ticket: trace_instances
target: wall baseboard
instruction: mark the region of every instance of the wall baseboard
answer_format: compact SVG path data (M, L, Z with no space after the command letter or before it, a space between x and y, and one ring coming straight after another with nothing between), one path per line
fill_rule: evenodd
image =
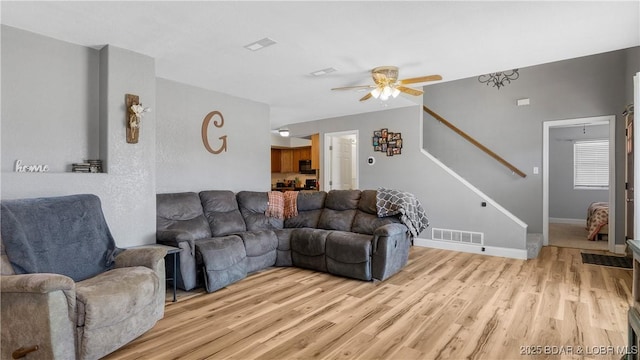
M572 225L582 225L586 226L586 219L580 219L560 218L549 218L549 223L574 224Z
M617 254L626 254L626 245L624 244L615 244L614 252Z
M417 246L448 250L485 255L527 260L527 249L519 249L496 247L489 246L471 245L446 241L442 241L422 238L414 238L414 245Z

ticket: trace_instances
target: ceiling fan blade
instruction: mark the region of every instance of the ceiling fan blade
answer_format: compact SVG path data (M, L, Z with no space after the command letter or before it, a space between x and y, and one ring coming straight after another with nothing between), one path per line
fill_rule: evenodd
M419 83L432 81L442 80L442 76L438 75L430 75L428 76L424 76L422 77L410 78L397 81L402 85L409 84Z
M372 85L362 85L358 86L353 86L343 87L333 88L330 90L345 90L362 89L373 88L376 86Z
M369 93L360 99L359 101L365 101L371 98L372 96L371 92L369 92Z
M407 87L403 86L397 86L397 89L402 92L415 96L419 96L423 94L423 91Z

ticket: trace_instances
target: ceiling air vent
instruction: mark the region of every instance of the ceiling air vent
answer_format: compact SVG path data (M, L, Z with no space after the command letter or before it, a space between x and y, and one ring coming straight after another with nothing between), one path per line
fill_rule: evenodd
M245 48L249 50L254 51L260 50L266 47L276 44L277 43L273 40L267 37L252 43L244 46Z

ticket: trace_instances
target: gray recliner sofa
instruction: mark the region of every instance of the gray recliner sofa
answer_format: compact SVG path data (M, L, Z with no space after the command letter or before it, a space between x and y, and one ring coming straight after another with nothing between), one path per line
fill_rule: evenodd
M333 190L329 192L299 192L297 196L297 216L284 220L264 215L269 205L267 192L240 191L236 194L226 190L196 192L157 194L157 243L183 248L179 258L178 274L171 274L181 289L188 290L203 285L211 292L244 278L247 274L273 266L294 266L367 281L374 280L384 280L396 273L407 263L412 237L407 227L396 216L378 217L376 210L376 190Z

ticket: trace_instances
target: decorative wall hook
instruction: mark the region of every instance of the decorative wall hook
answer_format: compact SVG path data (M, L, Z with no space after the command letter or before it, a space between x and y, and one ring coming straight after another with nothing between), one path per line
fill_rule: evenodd
M130 94L126 94L125 99L126 107L127 109L126 134L127 143L131 143L133 144L138 143L139 134L140 130L140 123L143 116L145 112L150 112L152 109L143 107L139 100L139 96Z

